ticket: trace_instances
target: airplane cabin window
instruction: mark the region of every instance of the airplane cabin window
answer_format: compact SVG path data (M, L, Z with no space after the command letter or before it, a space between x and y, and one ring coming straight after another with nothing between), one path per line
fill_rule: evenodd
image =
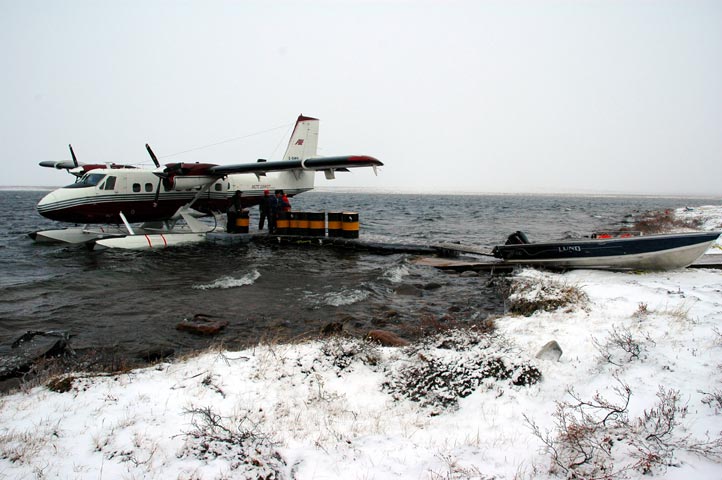
M116 177L112 176L109 176L103 188L105 190L114 190L116 181Z
M132 187L134 193L135 192L140 192L141 190L141 185L138 183L134 183Z
M146 183L145 186L145 191L148 192L152 192L153 190L153 184L151 183Z
M215 190L217 191L221 191L222 189L222 185L220 184L215 184Z

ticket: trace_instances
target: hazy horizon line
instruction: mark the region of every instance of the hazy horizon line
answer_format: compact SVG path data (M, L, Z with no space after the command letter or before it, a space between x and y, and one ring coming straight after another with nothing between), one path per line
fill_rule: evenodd
M722 199L722 195L698 193L694 194L676 193L637 193L606 191L511 191L507 192L457 189L422 189L414 187L365 187L343 186L317 186L308 192L335 193L359 193L382 194L417 195L442 195L517 196L521 195L530 196L577 196L592 197L596 196L603 197L653 197L676 198L697 198ZM47 185L43 186L37 185L0 185L0 191L51 191L62 187L62 185Z

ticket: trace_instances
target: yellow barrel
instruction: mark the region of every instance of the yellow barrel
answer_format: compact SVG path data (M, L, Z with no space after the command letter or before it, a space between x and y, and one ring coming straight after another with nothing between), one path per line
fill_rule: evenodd
M235 222L235 232L240 233L249 233L249 210L243 210L237 215Z
M279 235L287 235L290 229L290 216L291 212L279 211L278 213L277 211L276 228L275 233Z
M286 212L289 216L289 227L287 233L289 235L299 235L299 212Z
M298 218L297 222L298 226L297 235L303 236L308 235L309 225L308 212L294 212L297 214Z
M354 212L342 212L342 234L343 238L359 238L359 217L358 213Z
M325 212L307 212L308 222L308 226L307 235L321 237L325 236Z
M328 215L328 237L343 237L342 228L342 212L328 212L327 217Z

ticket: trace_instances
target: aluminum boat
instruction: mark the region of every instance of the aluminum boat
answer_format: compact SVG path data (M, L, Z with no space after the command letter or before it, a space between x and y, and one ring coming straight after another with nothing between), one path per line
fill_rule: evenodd
M494 247L492 254L508 263L564 268L582 268L628 270L666 270L686 267L693 263L709 249L722 232L702 232L616 237L609 235L601 235L594 238L566 241L538 243L531 243L523 232L517 232L509 236L506 244Z

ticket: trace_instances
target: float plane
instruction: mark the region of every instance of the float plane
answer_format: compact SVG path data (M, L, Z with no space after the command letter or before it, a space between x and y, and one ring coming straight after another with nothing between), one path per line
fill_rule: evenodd
M71 145L72 161L40 162L41 166L65 170L76 177L75 183L52 191L40 200L36 208L42 216L53 220L85 225L81 227L33 232L29 235L38 242L88 243L108 248L155 248L204 241L206 232L219 229L197 219L200 217L215 215L217 222L221 212L225 211L235 191L242 191L244 208L261 203L264 190L283 190L289 197L313 189L316 171L323 171L327 179L335 179L335 172L346 172L349 168L372 167L375 171L384 164L371 156L357 155L317 157L319 119L299 115L282 160L223 165L204 163L170 163L162 167L148 143L145 147L157 168L147 169L117 164L83 164L78 162Z

